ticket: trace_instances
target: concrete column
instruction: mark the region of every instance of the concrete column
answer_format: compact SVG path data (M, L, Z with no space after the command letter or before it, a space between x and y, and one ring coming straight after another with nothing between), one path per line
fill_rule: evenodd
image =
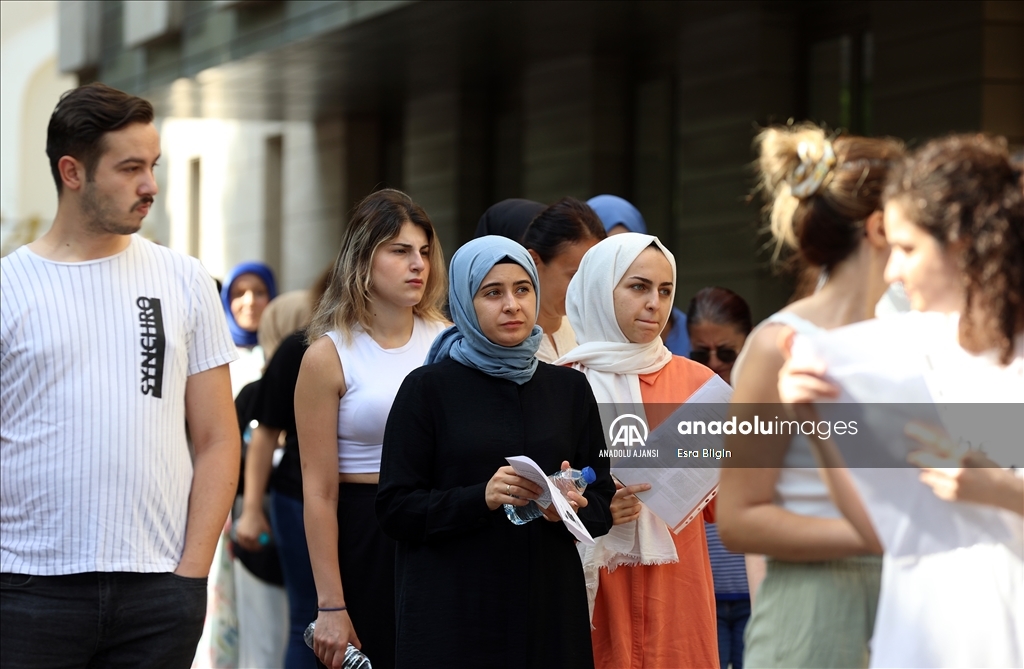
M548 203L568 195L584 200L603 191L626 195L627 181L628 151L626 139L628 94L626 89L623 63L620 58L598 56L582 51L575 54L537 61L527 66L523 80L523 122L524 126L523 163L523 189L525 197Z
M684 305L697 290L708 285L720 285L736 291L750 303L756 322L784 305L791 286L773 279L760 244L760 203L748 204L746 199L754 184L749 166L753 156L751 146L756 130L755 123L784 122L793 112L796 75L796 17L785 7L775 9L771 3L697 3L687 6L678 40L676 141L678 146L673 245L678 267L677 303Z
M345 198L345 169L346 128L342 119L328 119L312 124L299 124L286 130L283 140L283 209L280 289L287 290L306 288L336 258L350 205Z
M405 106L404 135L403 182L407 193L421 205L430 217L438 233L447 257L456 249L461 237L458 230L459 170L459 95L457 89L451 88L421 94L407 100Z

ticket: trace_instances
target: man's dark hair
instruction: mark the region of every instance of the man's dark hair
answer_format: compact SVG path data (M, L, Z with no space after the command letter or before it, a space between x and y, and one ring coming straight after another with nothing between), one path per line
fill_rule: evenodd
M71 156L82 162L85 168L86 179L90 181L94 178L94 171L105 149L104 135L134 123L149 123L153 121L154 113L152 105L145 100L99 83L91 83L68 91L62 95L52 115L48 126L46 150L59 196L62 191L62 181L57 164L62 156Z

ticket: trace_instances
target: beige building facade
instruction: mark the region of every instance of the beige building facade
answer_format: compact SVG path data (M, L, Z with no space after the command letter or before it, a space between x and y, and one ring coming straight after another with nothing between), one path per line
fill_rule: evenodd
M76 76L60 73L58 65L58 2L25 2L4 0L0 6L0 139L0 251L4 254L42 234L48 227L56 211L56 192L45 151L46 129L50 114L62 93L77 84Z

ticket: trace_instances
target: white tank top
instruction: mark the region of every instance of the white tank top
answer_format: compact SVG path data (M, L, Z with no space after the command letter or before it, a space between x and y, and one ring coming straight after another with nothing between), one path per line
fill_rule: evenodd
M811 446L806 437L802 435L795 435L791 440L783 461L775 491L775 503L786 510L799 515L826 518L840 518L841 514L832 502L826 485L820 476ZM794 329L797 333L806 334L821 332L822 328L790 312L777 312L764 321L759 327L769 323L781 323Z
M346 391L339 404L337 433L338 437L339 473L377 473L380 469L383 436L387 419L398 389L408 373L423 364L433 340L446 326L443 322L425 321L416 316L411 337L405 345L391 349L384 349L358 326L354 330L351 344L346 344L342 335L335 330L327 334L335 344L343 370Z
M577 346L574 332L567 316L563 316L559 328L553 333L545 332L540 345L536 354L537 359L543 362L552 363L559 358L569 352Z

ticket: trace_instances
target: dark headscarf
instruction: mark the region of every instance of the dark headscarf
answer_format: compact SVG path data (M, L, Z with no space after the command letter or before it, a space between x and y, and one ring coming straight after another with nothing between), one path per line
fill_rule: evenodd
M539 203L524 199L513 198L504 200L491 206L480 218L474 237L477 238L488 235L495 235L502 236L517 242L521 242L524 234L531 221L547 207Z

